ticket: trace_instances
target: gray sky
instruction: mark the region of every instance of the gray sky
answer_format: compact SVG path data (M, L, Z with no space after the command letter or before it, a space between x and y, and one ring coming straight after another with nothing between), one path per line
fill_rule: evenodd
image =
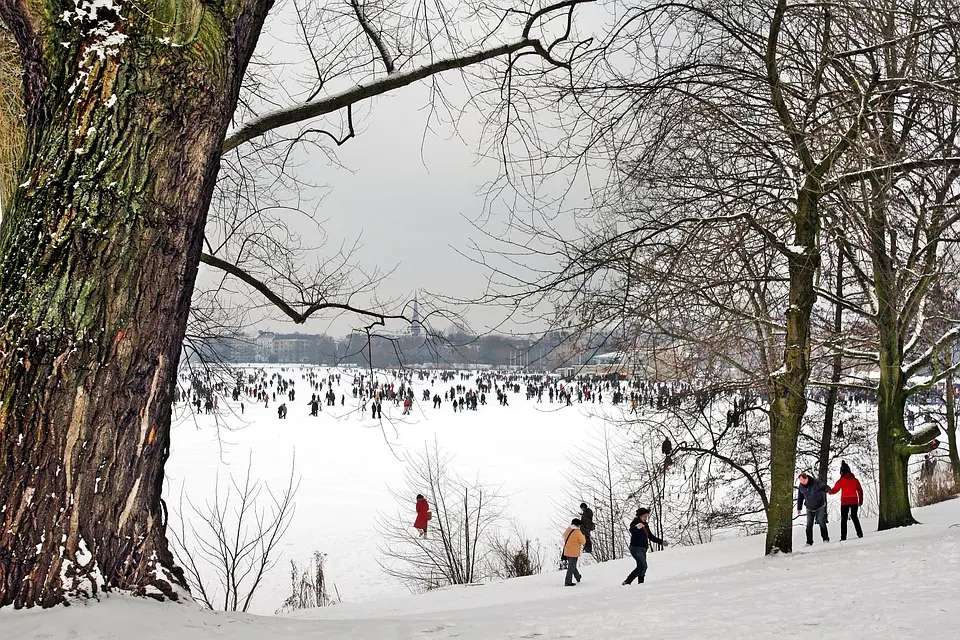
M427 132L429 89L423 82L370 101L357 111L358 136L337 150L336 156L346 169L333 165L320 153L311 153L298 173L311 182L325 185L329 190L320 203L318 217L327 220L328 245L335 249L343 239L351 240L362 234L362 248L356 258L364 268L396 269L377 289L380 299L398 298L418 289L465 299L483 294L487 274L457 253L454 247L466 249L471 240L490 246L468 221L484 214L483 186L498 176L501 167L495 160L478 158L481 114L469 106L457 127L433 119ZM283 331L312 331L342 334L358 323L348 318L334 321L319 318L303 326L271 319L258 321L253 328ZM472 308L466 318L477 330L500 323L506 313L496 309ZM467 103L468 96L458 73L444 75L445 95L459 107ZM260 50L271 50L273 60L282 55L294 61L299 54L268 36ZM284 24L288 11L273 21L272 32L284 36L291 27ZM493 211L495 226L502 226L502 218L509 213L502 205ZM306 226L294 221L290 225L311 242ZM292 64L283 69L286 75L298 68Z

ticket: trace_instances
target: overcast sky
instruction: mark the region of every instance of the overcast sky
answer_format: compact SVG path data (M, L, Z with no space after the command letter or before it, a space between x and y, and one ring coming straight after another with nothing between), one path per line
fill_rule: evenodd
M320 205L318 217L327 220L325 226L332 248L361 234L363 246L356 258L365 268L395 269L377 290L382 299L403 297L418 289L464 299L483 294L487 274L457 253L456 248L465 249L471 241L490 246L469 222L484 214L483 186L498 176L501 166L494 160L479 160L480 114L470 108L457 128L434 120L427 132L429 93L427 85L421 83L370 101L360 111L358 136L337 150L337 157L346 169L331 165L321 153L312 153L300 172L303 177L329 188ZM318 319L301 326L275 319L259 320L253 328L280 331L311 331L343 334L358 323L341 320ZM478 330L500 323L505 314L502 310L473 308L466 319ZM444 75L445 95L459 106L468 101L460 76L454 72ZM270 50L273 58L298 55L268 36L260 50ZM289 34L288 19L274 19L271 33ZM307 228L293 222L292 227L307 234ZM502 206L494 215L508 214Z

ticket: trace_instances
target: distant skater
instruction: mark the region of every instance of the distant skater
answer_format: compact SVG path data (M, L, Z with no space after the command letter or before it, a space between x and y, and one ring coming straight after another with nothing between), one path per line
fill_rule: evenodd
M629 528L631 536L629 550L636 563L636 567L627 577L622 584L627 585L631 584L636 577L638 584L644 583L648 566L646 557L650 540L665 547L665 542L650 531L648 521L650 510L646 508L637 509L636 515Z
M845 461L841 461L840 470L841 476L834 486L828 493L832 495L839 492L841 496L841 541L845 541L847 537L847 521L849 517L853 522L858 538L862 538L863 534L858 515L859 508L863 503L863 490L859 481L854 475Z

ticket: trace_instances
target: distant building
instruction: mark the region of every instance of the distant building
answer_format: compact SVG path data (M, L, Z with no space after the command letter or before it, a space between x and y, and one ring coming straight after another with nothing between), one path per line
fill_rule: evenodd
M320 359L319 336L299 333L289 334L281 334L270 332L261 332L256 339L256 350L258 362L282 363L318 364Z

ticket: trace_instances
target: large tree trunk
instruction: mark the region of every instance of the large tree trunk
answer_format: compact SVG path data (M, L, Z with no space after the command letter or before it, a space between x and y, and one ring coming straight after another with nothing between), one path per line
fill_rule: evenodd
M907 473L908 457L902 455L895 443L905 442L908 434L904 422L905 399L902 393L902 371L898 360L894 365L881 347L881 358L880 377L877 396L878 408L878 442L880 498L879 530L915 524L911 511Z
M0 606L53 606L70 594L91 594L108 587L159 597L176 597L175 585L184 586L183 574L175 567L165 538L166 512L161 500L164 461L168 458L171 401L208 208L219 165L220 148L235 107L240 81L268 7L233 5L235 16L207 10L195 0L139 4L120 19L106 7L96 18L108 22L111 40L95 33L91 20L44 24L19 6L25 26L18 41L50 34L43 59L25 54L29 138L15 196L0 229L0 308L4 321L0 342Z
M877 440L879 463L879 530L914 524L910 504L907 477L907 460L898 449L898 444L907 441L908 435L904 421L906 398L904 393L903 346L900 334L899 300L895 269L891 257L886 250L887 228L885 195L880 184L874 184L868 222L870 236L874 282L877 300L876 324L878 337L879 375L877 394L878 427Z
M938 427L911 434L906 430L904 415L908 393L908 381L903 371L904 349L902 329L906 323L901 317L901 305L896 266L886 244L889 226L887 221L886 194L882 185L893 183L888 179L885 183L875 182L872 186L874 195L870 203L869 229L877 306L876 320L879 358L877 447L879 460L879 530L911 525L916 523L911 511L907 471L910 455L932 451L936 446L931 442L939 432Z
M816 299L815 278L819 263L819 221L818 202L819 184L809 184L799 193L794 244L803 250L802 254L792 252L789 258L789 305L786 316L785 348L782 368L770 377L770 407L771 469L770 500L767 512L767 532L765 548L767 555L776 551L787 553L792 551L792 524L798 438L807 406L805 391L810 373L810 358L811 314Z

